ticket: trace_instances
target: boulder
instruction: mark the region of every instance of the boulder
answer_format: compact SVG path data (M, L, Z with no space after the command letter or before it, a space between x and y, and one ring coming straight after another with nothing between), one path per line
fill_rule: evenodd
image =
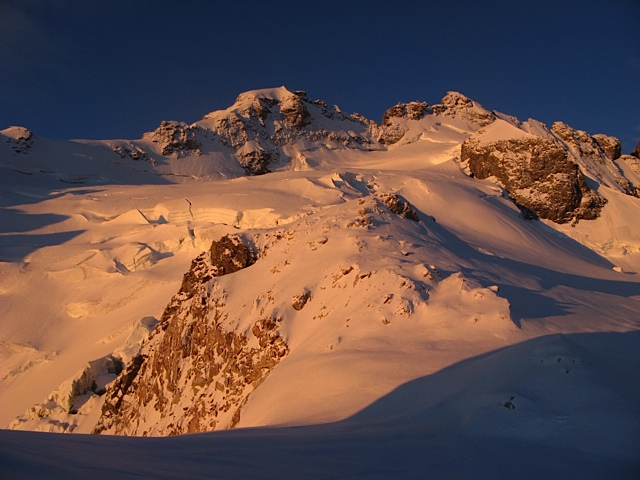
M596 134L592 136L592 137L605 154L612 160L616 160L621 156L622 152L622 148L621 143L619 139L615 137L602 134Z
M226 235L219 240L213 241L209 251L211 263L216 272L216 276L219 276L236 272L253 264L256 260L256 256L250 247L246 246L239 237Z
M528 218L539 217L559 223L597 218L606 201L587 186L586 180L578 165L570 159L567 150L553 141L532 135L485 142L476 137L472 137L463 143L461 149L461 161L468 162L469 169L474 178L484 179L492 176L499 180L509 193L509 195Z

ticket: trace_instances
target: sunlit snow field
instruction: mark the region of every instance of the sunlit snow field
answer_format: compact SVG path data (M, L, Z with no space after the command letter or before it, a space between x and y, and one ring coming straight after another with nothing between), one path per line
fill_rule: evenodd
M52 165L19 169L3 164L0 198L0 427L73 434L0 431L0 473L3 478L384 478L637 478L640 473L640 226L640 201L601 185L608 202L600 219L559 226L547 221L527 221L494 181L467 177L456 158L466 133L454 125L431 125L431 134L383 152L319 151L307 153L303 165L257 177L203 179L171 184L164 176L124 175L113 166L59 165L42 153L38 161ZM229 307L248 315L264 291L280 291L287 300L302 288L316 289L313 301L299 313L278 306L285 319L282 330L292 351L249 398L236 430L163 438L88 437L99 416L102 397L88 394L73 414L60 410L37 414L69 389L68 382L91 361L119 351L126 359L139 338L131 337L142 318L159 318L193 259L224 233L281 233L289 243L271 250L262 262L221 281L230 293ZM386 214L373 215L370 229L353 224L376 193L397 192L419 211L420 223ZM89 173L86 186L61 183L55 169ZM403 293L410 282L416 292Z

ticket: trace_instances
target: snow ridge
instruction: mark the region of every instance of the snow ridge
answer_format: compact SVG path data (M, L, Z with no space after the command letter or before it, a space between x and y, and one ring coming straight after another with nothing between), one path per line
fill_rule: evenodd
M440 282L436 267L420 265L404 270L391 265L381 270L367 269L370 260L383 253L398 256L376 232L384 228L386 237L405 246L399 256L412 254L404 227L415 232L425 228L416 209L397 194L377 193L345 204L281 229L245 232L246 239L226 236L214 241L209 253L196 258L184 278L179 292L171 300L151 338L137 357L133 358L109 389L95 433L111 433L129 435L167 435L232 428L242 422L244 407L253 392L269 379L270 372L288 359L316 347L302 346L328 334L337 339L324 346L325 351L342 350L365 340L369 335L384 336L384 328L412 328L414 314L420 312L426 323L449 316L439 306L444 297L474 310L473 318L459 319L461 326L477 336L517 330L509 317L508 302L457 273ZM265 278L274 277L274 285L261 281L250 287L241 278ZM337 248L349 254L339 256L339 263L324 271L317 266L330 265ZM432 308L427 306L433 289L438 291ZM372 312L369 321L362 317L361 310ZM232 288L238 282L246 284L243 289ZM315 380L321 384L329 380L320 377ZM256 298L249 305L246 298ZM384 245L373 246L376 240Z

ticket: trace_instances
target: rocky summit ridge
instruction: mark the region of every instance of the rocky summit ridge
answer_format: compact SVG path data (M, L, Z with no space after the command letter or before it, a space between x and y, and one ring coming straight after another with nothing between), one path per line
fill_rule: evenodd
M262 174L282 169L305 170L318 168L330 154L339 157L345 151L368 152L390 150L431 138L444 128L459 132L460 149L456 156L475 178L495 177L528 218L543 218L562 223L598 217L607 200L596 192L598 183L636 197L639 189L623 172L630 171L638 177L637 158L622 154L619 139L603 134L590 135L558 121L550 127L531 119L524 122L510 116L486 110L482 105L457 92L448 92L439 104L430 105L424 102L399 103L384 113L381 124L357 114L349 114L321 100L312 100L302 91L290 91L283 87L243 92L229 108L209 113L201 120L189 125L183 122L165 121L138 140L96 141L70 144L69 156L91 156L97 164L101 158L126 177L126 167L133 169L132 175L150 174L173 181L186 181ZM47 143L24 127L12 127L1 132L6 147L0 158L4 167L28 174L38 173L55 176L58 180L70 183L101 183L109 180L95 174L65 172L60 174L29 163L29 158L40 159L35 152L47 151Z

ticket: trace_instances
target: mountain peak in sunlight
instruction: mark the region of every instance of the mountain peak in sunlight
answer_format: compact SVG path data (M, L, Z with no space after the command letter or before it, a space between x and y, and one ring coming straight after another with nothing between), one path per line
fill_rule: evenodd
M164 439L178 458L198 475L217 468L232 477L254 477L250 466L233 464L249 449L275 471L286 463L300 477L298 452L318 460L319 476L336 476L326 444L377 468L385 458L396 477L406 468L412 478L429 466L436 476L459 476L452 463L476 474L484 461L489 472L535 459L537 467L524 478L552 477L557 468L593 478L604 471L622 473L639 466L633 449L640 437L639 385L631 379L640 364L637 342L640 289L640 222L640 170L637 157L622 155L615 137L588 134L558 121L551 126L489 110L460 93L450 91L436 104L418 100L390 106L379 123L280 86L242 93L229 108L212 112L193 124L167 120L138 139L55 141L40 137L21 126L0 131L0 301L4 311L0 331L0 426L15 430L143 436L165 436L210 432L214 434ZM157 477L156 466L143 462L153 445L145 440L95 436L82 443L91 453L79 455L69 436L56 437L67 463L78 471L126 462L124 470ZM30 443L47 445L47 438L3 430L2 441L22 449ZM24 457L37 473L53 454L47 450ZM197 464L184 451L220 451ZM340 465L356 476L367 477L364 467ZM176 472L160 458L158 468ZM460 459L460 446L472 453Z

